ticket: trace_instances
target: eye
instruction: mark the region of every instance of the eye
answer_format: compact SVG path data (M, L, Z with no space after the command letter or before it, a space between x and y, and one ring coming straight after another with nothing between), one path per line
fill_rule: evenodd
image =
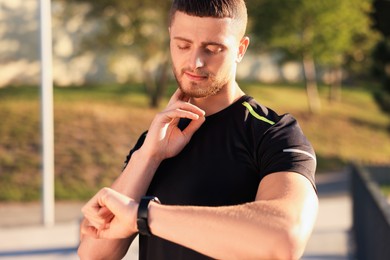
M190 45L188 44L178 44L177 47L179 50L186 50L190 48Z
M214 55L219 53L223 51L223 48L221 46L215 45L209 45L205 47L205 52L208 54L212 54Z

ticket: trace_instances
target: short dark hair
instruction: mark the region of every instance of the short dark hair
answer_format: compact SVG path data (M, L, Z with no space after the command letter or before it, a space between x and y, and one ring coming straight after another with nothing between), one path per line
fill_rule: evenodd
M247 21L247 11L246 6L244 0L174 0L171 7L170 14L170 25L173 22L176 11L179 11L191 16L203 17L224 18L231 18L239 22L243 26L242 30L242 34L245 34L246 27Z

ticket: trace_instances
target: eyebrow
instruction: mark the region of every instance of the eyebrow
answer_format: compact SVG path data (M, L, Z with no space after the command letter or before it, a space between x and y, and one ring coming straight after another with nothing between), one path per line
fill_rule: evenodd
M206 41L201 43L203 47L204 46L213 45L223 47L221 48L225 48L227 47L223 44L219 42L210 41ZM173 38L175 40L184 41L189 43L193 43L193 41L183 37L177 36Z

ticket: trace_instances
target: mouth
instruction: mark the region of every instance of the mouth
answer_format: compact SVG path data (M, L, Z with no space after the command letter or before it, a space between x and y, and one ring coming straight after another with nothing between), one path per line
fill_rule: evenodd
M185 70L184 74L186 77L193 81L200 81L205 80L209 77L206 75L202 74L198 74L186 71Z

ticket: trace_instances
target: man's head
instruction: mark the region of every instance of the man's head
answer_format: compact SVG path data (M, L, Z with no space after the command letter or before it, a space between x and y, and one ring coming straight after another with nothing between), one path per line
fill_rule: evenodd
M174 0L171 10L170 28L170 46L174 73L180 87L184 93L191 97L199 98L214 95L223 90L229 91L229 87L225 88L227 86L232 86L235 81L236 67L238 62L240 62L246 50L250 40L244 36L247 22L247 14L244 0Z
M240 34L242 38L245 34L247 23L247 11L246 6L244 0L174 0L171 7L170 16L170 23L171 25L175 17L175 13L179 11L191 16L203 17L222 18L232 18L235 22L234 24Z

